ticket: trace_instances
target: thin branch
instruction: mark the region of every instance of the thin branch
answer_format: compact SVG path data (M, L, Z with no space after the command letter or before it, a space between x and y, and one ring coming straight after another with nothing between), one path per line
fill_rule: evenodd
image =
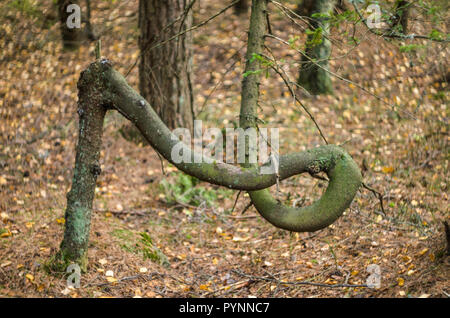
M362 184L364 188L368 190L374 194L374 196L378 198L379 199L381 210L385 217L386 215L383 202L383 195L378 191L367 185L363 182Z
M232 208L231 213L233 212L235 208L240 195L242 191L239 191L236 197L234 204Z
M147 48L142 52L140 54L136 60L127 72L126 71L125 78L126 78L134 68L136 66L143 54L149 51L159 47L166 44L171 41L178 38L178 37L195 30L205 25L218 16L225 12L230 8L234 6L239 0L235 0L230 4L222 9L218 12L212 16L196 25L184 30L183 31L178 33L166 40L158 43L152 46Z
M287 285L307 285L319 287L336 288L359 288L363 287L366 288L369 287L365 284L333 284L335 285L330 284L318 283L302 281L283 281L265 276L258 276L247 274L237 269L233 269L232 272L242 277L245 277L257 281L264 281Z
M278 65L275 59L272 60L276 63L276 67L275 68L272 64L271 68L281 77L288 88L290 93L297 103L301 105L301 106L308 115L315 125L319 132L319 133L326 144L328 144L328 142L323 132L312 114L309 110L298 98L295 93L295 92L290 84L292 82L287 78L287 74L284 75L284 70L278 66Z
M395 38L405 40L424 39L437 42L446 43L450 41L450 40L446 39L437 39L422 35L410 34L407 35L399 33L393 32L392 31L388 33L378 32L372 28L368 26L367 21L359 10L356 4L352 1L350 1L354 7L355 11L360 18L363 23L371 33L384 38Z
M371 92L370 91L359 84L348 79L343 77L340 75L329 70L328 68L324 67L315 61L304 52L298 49L294 49L306 58L312 63L318 67L325 71L331 75L343 81L353 85L382 102L382 103L387 105L394 110L396 105L392 105L385 101L384 99L377 95ZM290 44L286 41L285 40L271 34L266 34L266 37L272 38L285 44L290 46ZM409 116L414 119L418 119L415 116L408 112L401 109L397 110Z

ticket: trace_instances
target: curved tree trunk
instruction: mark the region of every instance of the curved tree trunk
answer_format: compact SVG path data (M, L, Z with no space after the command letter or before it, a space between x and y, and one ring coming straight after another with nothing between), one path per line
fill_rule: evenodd
M193 125L193 104L192 79L192 34L188 32L169 42L159 45L157 44L169 39L178 33L192 26L192 10L185 14L185 10L189 4L189 0L170 0L166 1L154 0L139 0L139 27L141 31L139 42L139 47L141 51L141 57L139 67L139 87L141 94L152 106L166 125L171 129L178 127L184 127L192 131ZM181 16L181 22L172 23Z
M308 36L305 51L306 57L302 56L301 65L298 83L313 95L329 94L333 93L332 82L328 72L328 60L331 53L331 43L328 38L330 27L327 17L312 17L313 14L329 15L333 12L336 0L318 0L312 1L312 5L308 7L309 12L306 13L310 18L311 32Z
M248 151L246 151L246 165L239 167L222 162L217 162L178 140L161 120L148 102L130 87L123 76L113 69L109 61L104 59L91 64L82 74L78 85L79 91L79 111L80 121L78 145L72 187L67 197L66 224L64 239L58 252L51 263L52 267L64 271L69 263L78 263L82 270L86 270L89 232L96 177L100 172L98 161L100 152L103 121L107 106L117 110L135 125L153 148L179 169L201 180L235 189L250 191L252 201L259 213L273 225L291 231L315 231L333 223L350 205L361 183L362 176L355 162L342 148L332 145L317 147L310 150L280 156L278 170L267 173L264 168L274 166L271 161L260 167L247 164ZM240 127L245 128L255 127L260 76L256 71L260 69L260 59L250 59L255 54L261 54L266 28L267 0L253 0L246 56L247 60L245 69L250 75L243 79L241 98ZM302 173L316 174L322 171L330 178L328 187L322 197L310 206L295 208L288 207L273 198L267 188L288 177ZM188 161L177 162L173 159L174 148L178 154L180 149L187 155Z

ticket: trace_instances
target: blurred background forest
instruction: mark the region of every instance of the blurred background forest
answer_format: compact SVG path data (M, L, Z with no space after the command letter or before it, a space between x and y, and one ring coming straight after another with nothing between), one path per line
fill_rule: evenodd
M305 43L317 35L303 16L301 0L269 2L271 37L266 38L267 54L277 62L276 67L284 78L271 68L274 62L267 63L267 71L260 84L259 117L266 127L280 127L280 149L282 153L308 149L324 143L317 124L329 143L342 145L360 166L366 185L374 191L361 188L351 206L333 225L313 233L293 233L275 228L259 216L246 194L198 181L160 159L155 151L128 131L125 118L115 111L107 112L101 155L101 174L98 178L92 218L88 272L82 276L80 289L67 289L66 278L53 275L45 269L45 264L58 248L64 231L66 196L71 184L78 130L77 84L80 74L95 58L96 39L101 38L102 53L137 91L140 85L139 70L140 51L139 0L90 1L90 26L83 20L84 35L78 47L67 49L63 44L56 0L3 0L0 6L0 297L420 297L450 297L450 265L444 223L449 221L448 209L449 155L448 98L449 92L448 1L414 1L409 7L407 29L381 34L370 30L358 14L368 15L364 9L370 2L356 1L359 11L348 1L340 1L333 10L329 34L332 49L327 60L332 92L313 96L299 85L286 86L286 78L295 83L299 75ZM210 127L237 127L250 9L234 7L217 14L231 2L199 0L192 2L192 21L183 21L192 25L192 68L191 73L192 114ZM279 199L289 205L306 205L318 198L326 187L326 181L302 175L280 182ZM344 286L366 284L370 263L381 267L381 288ZM382 1L383 15L395 6L396 1ZM291 89L301 104L293 98Z

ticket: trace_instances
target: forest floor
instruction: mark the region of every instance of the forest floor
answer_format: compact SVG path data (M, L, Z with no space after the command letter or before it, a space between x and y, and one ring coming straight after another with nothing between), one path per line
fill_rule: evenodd
M440 78L448 71L449 50L445 45L416 41L426 47L416 52L401 52L398 45L376 37L360 26L355 29L361 42L353 48L345 39L345 31L353 32L351 25L334 28L331 70L354 82L350 84L333 77L335 95L312 97L299 90L298 95L314 116L330 143L343 145L361 167L365 183L382 193L384 210L373 193L362 188L349 209L333 225L314 233L293 233L275 228L260 217L253 207L242 213L249 202L248 196L242 192L233 210L238 192L195 181L164 162L164 176L158 155L150 147L126 141L118 131L126 121L116 112L107 113L101 157L102 172L98 180L92 220L88 271L81 277L81 289L68 289L65 277L46 271L45 265L58 248L63 236L66 194L70 188L78 132L77 99L77 82L80 72L94 60L94 43L87 43L77 52L63 52L57 24L46 24L52 13L51 1L42 1L43 12L17 12L5 1L0 6L0 297L450 297L450 258L445 255L446 243L443 221L449 220L448 197L449 175L448 84ZM204 120L207 127L233 127L238 117L248 20L229 11L194 32L194 69L197 118ZM279 127L282 154L324 144L313 123L299 105L295 104L283 82L275 72L270 72L261 82L260 115L269 127ZM138 56L137 1L105 2L93 8L93 23L102 35L102 54L113 62L116 69L125 75ZM308 176L297 176L281 182L279 197L287 204L308 204L321 195L326 183ZM268 38L266 43L291 77L296 79L300 56L293 48ZM304 41L302 33L272 5L271 25L274 34L287 40L296 36L299 49ZM221 9L219 1L202 1L196 7L195 23L202 21ZM367 271L370 264L380 265L381 288L354 287L340 285L364 285L371 274ZM126 78L133 87L138 87L137 66Z

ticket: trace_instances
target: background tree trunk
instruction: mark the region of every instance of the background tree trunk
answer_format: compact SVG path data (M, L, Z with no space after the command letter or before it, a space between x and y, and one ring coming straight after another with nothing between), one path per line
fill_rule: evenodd
M234 10L236 14L240 15L248 12L249 6L249 0L241 0L234 5Z
M410 1L397 0L395 4L394 11L394 15L393 22L391 26L392 29L400 30L399 29L401 25L401 32L399 33L407 34L408 30L409 8L410 10L411 3L408 2Z
M64 49L74 50L78 48L81 44L85 36L83 30L80 28L69 28L67 25L67 21L71 13L67 12L67 8L70 4L74 4L80 6L80 0L58 0L58 11L59 15L61 32Z
M81 1L77 0L58 0L58 12L59 16L61 33L64 49L71 50L75 50L79 48L83 41L88 40L92 41L97 39L96 35L94 34L92 26L90 22L91 11L90 0L85 1L86 9L84 13ZM80 28L69 28L67 25L67 21L72 12L67 12L67 8L70 4L74 4L79 6L81 10L81 23Z
M331 53L331 43L328 38L330 26L327 18L321 17L312 18L312 15L317 13L329 15L333 13L336 0L317 0L312 2L312 6L307 7L310 11L306 13L310 18L310 23L313 31L317 30L321 27L322 31L322 35L318 44L314 42L315 34L308 34L305 52L308 57L302 56L302 62L298 83L313 95L328 94L333 93L332 82L328 72L328 59ZM318 62L313 63L310 59ZM305 6L308 1L305 1Z
M313 8L313 7L315 0L303 0L302 2L297 5L296 13L299 15L304 16L309 16Z
M193 99L191 70L192 66L192 34L189 32L165 44L155 47L157 43L167 40L181 31L192 26L192 10L185 14L185 9L190 2L186 0L170 0L166 1L152 0L139 0L139 25L141 32L139 43L141 54L139 69L139 86L141 94L152 106L166 125L171 129L178 127L183 127L193 131ZM180 22L174 23L172 22L181 16Z

